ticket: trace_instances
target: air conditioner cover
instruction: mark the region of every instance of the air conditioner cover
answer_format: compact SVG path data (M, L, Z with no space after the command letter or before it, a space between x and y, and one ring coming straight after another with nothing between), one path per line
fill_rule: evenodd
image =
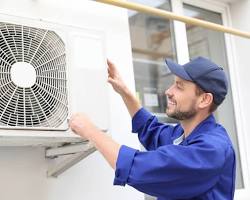
M67 87L66 60L65 45L62 39L54 31L15 24L0 22L0 128L16 129L17 128L26 129L30 128L53 129L65 129L65 124L68 114L68 104Z

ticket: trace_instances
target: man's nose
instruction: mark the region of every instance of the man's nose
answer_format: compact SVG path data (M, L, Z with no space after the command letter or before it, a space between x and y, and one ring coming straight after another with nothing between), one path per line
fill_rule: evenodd
M169 88L165 90L165 94L167 97L168 93Z
M172 96L172 91L173 85L171 86L167 89L165 91L165 95L168 96Z

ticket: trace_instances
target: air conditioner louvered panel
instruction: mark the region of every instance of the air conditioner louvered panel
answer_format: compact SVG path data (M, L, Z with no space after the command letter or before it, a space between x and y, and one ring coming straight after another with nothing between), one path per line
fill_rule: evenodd
M59 127L66 120L68 113L67 91L66 84L66 61L65 46L62 40L55 32L48 30L40 29L32 27L6 23L0 23L0 125L6 127L32 127L55 128ZM36 77L35 83L29 87L22 87L18 85L12 80L11 73L11 69L14 64L20 62L29 64L35 69ZM23 78L26 78L24 73Z

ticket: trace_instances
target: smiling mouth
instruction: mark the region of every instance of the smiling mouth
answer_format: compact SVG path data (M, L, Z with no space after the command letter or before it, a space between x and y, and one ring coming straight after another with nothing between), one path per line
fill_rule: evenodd
M176 104L176 102L169 100L168 101L167 106L175 106Z

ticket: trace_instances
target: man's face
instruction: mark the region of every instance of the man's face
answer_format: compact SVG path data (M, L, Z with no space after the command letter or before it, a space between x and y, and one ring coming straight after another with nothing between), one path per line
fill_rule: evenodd
M170 88L165 91L165 93L167 97L167 105L166 112L168 116L174 118L178 120L184 120L189 119L195 116L197 112L197 101L198 97L196 93L196 86L193 82L187 81L178 77L175 77L175 79L174 83Z

